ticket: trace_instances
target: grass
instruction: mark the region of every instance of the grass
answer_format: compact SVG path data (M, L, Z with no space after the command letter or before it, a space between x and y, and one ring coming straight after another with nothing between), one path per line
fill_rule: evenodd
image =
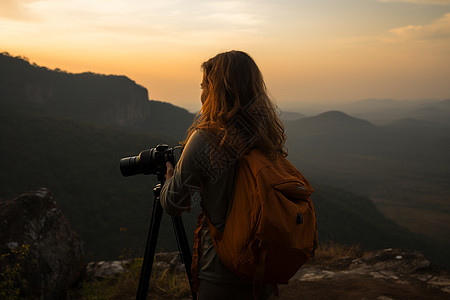
M314 264L328 264L333 262L338 259L345 257L351 257L358 258L364 256L364 252L361 249L359 245L354 245L350 246L338 244L330 241L326 241L328 242L319 243L319 247L316 251L315 256L311 259L309 263Z
M0 299L7 300L15 300L24 299L22 294L26 293L28 282L21 275L23 272L23 265L25 262L29 253L30 244L23 244L15 249L13 249L9 252L0 255L0 267L4 266L4 268L0 269Z

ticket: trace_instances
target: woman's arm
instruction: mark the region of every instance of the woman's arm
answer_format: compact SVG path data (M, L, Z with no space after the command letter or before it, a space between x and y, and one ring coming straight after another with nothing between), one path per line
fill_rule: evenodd
M175 168L169 163L166 164L167 170L165 175L166 181L162 188L160 200L163 208L169 215L178 216L185 211L190 211L192 204L199 201L202 195L202 179L204 172L201 167L210 162L207 161L208 155L206 154L209 150L207 140L202 134L195 132L191 137L183 150L182 154Z

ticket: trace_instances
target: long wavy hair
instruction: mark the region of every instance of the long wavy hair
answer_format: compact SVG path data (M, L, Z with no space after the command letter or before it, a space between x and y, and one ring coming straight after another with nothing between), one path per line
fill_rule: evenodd
M183 143L186 144L193 132L199 130L210 132L215 138L216 149L230 151L239 156L244 154L255 148L259 148L260 150L273 156L277 154L287 156L287 151L284 146L286 138L283 125L278 116L275 105L270 98L261 72L255 62L247 53L240 51L228 51L217 55L203 63L201 67L203 71L202 92L202 100L203 104Z

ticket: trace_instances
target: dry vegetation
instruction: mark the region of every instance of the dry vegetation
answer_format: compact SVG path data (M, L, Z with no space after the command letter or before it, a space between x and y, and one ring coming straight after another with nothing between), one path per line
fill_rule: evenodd
M358 245L349 246L337 244L333 242L327 242L323 243L319 243L319 247L316 251L315 256L311 259L309 263L316 264L324 264L331 263L337 259L345 257L352 257L357 258L361 257L365 254Z

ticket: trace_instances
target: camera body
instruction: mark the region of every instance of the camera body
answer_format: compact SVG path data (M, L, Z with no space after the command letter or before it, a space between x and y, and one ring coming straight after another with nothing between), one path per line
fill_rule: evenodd
M167 144L160 144L153 148L141 151L137 156L128 157L120 159L120 169L123 176L131 176L139 174L149 175L152 174L158 175L158 177L162 177L166 172L166 162L170 162L174 167L175 163L175 157L173 148L169 148Z

